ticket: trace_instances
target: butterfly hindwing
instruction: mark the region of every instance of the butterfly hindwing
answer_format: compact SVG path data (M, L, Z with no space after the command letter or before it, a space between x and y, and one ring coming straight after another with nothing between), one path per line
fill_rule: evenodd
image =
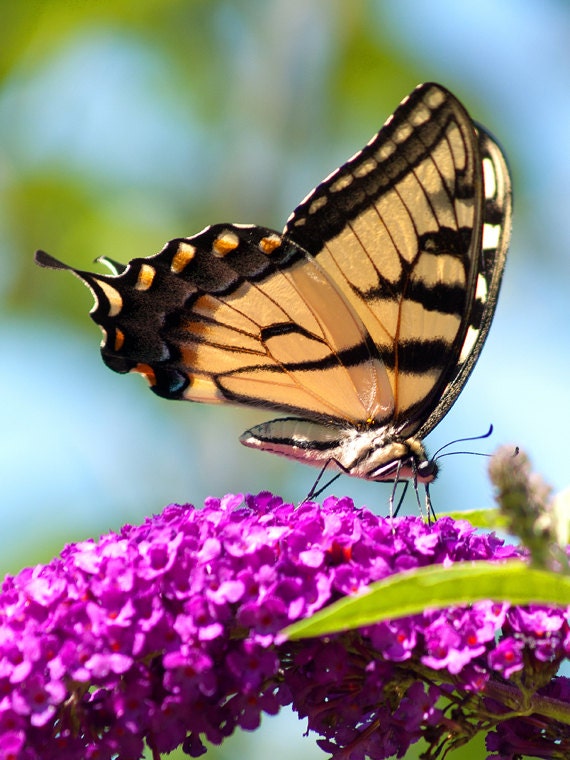
M482 229L480 250L473 253L477 268L477 275L471 307L466 316L463 345L448 382L436 407L417 432L418 439L425 437L449 410L464 386L477 360L487 336L494 314L505 265L510 238L512 213L512 193L509 170L501 150L491 136L482 127L477 126L479 149L483 171L481 192L483 197Z
M172 240L154 257L133 260L119 275L102 275L72 270L91 287L97 301L91 315L105 333L101 351L106 364L118 372L138 371L145 376L155 392L166 397L213 403L240 403L296 412L310 417L343 420L365 420L375 412L376 393L369 390L384 385L386 398L385 416L390 416L390 388L385 370L358 316L317 263L293 246L285 244L277 233L259 226L212 225L193 237ZM38 260L45 265L64 267L41 252ZM325 318L332 308L335 320ZM327 389L327 384L337 390L334 395Z

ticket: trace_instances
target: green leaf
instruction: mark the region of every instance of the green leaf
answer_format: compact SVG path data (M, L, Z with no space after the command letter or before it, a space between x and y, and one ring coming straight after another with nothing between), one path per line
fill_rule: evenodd
M506 531L508 527L508 522L504 515L496 508L490 509L479 509L449 512L438 514L438 519L445 517L450 517L454 520L467 520L475 527L484 529L501 530Z
M570 578L552 572L531 568L521 560L511 560L501 564L484 561L458 563L448 567L438 565L401 573L370 585L361 595L343 599L322 610L312 617L289 626L282 632L290 639L319 636L358 628L388 619L395 619L433 609L469 604L479 600L507 601L513 604L539 603L565 606L570 604Z

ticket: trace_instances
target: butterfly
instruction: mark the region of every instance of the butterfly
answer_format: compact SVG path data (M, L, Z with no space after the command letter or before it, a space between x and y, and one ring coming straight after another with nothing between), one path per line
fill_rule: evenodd
M474 123L461 103L442 86L428 82L415 88L367 145L313 189L291 214L282 233L249 224L215 224L190 237L170 240L158 254L122 265L103 257L113 274L99 274L75 269L38 250L36 260L40 266L73 271L91 290L96 301L90 315L104 333L101 350L105 364L118 373L137 372L144 376L155 393L169 399L246 405L274 410L285 415L247 430L240 439L244 445L373 481L411 480L429 484L437 474L437 464L428 457L422 441L453 405L479 356L494 314L510 236L511 186L507 165L499 146L484 128Z

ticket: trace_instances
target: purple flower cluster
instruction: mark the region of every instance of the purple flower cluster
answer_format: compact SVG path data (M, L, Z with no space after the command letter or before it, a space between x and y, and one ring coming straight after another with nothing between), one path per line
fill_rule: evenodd
M208 499L203 509L173 505L140 526L125 526L120 533L66 547L60 558L5 579L0 599L0 757L12 760L141 757L145 742L157 757L181 745L191 757L204 753L204 739L217 745L237 727L255 730L263 713L273 714L289 702L321 738L320 745L338 759L402 757L410 744L424 736L440 743L461 726L461 703L492 700L498 715L513 708L511 695L492 685L547 670L549 679L570 649L568 626L563 613L543 608L519 608L488 602L426 613L316 640L287 642L279 632L290 623L395 572L434 564L521 556L493 535L478 535L468 523L444 518L427 527L419 518L382 519L344 499L328 498L322 506L308 502L297 508L268 493ZM502 734L489 736L489 750L506 759ZM565 679L558 679L555 701L569 701ZM513 721L525 719L510 718L501 725L529 740ZM528 676L524 694L532 687Z

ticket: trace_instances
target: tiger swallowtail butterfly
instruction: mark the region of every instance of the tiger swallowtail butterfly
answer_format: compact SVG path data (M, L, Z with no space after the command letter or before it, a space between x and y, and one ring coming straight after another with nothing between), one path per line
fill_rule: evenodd
M35 259L43 267L71 270L89 286L96 300L90 316L103 330L102 357L116 373L142 373L155 393L169 399L246 405L276 410L286 416L256 426L241 435L241 443L320 467L332 464L348 475L378 481L410 478L427 484L434 479L438 467L427 456L422 441L453 405L477 360L493 318L510 236L511 190L508 168L499 146L482 127L474 123L461 103L443 87L430 83L417 86L368 144L311 191L291 214L282 233L250 224L215 224L190 237L170 240L158 254L122 265L102 258L114 274L98 274L75 269L38 250Z

